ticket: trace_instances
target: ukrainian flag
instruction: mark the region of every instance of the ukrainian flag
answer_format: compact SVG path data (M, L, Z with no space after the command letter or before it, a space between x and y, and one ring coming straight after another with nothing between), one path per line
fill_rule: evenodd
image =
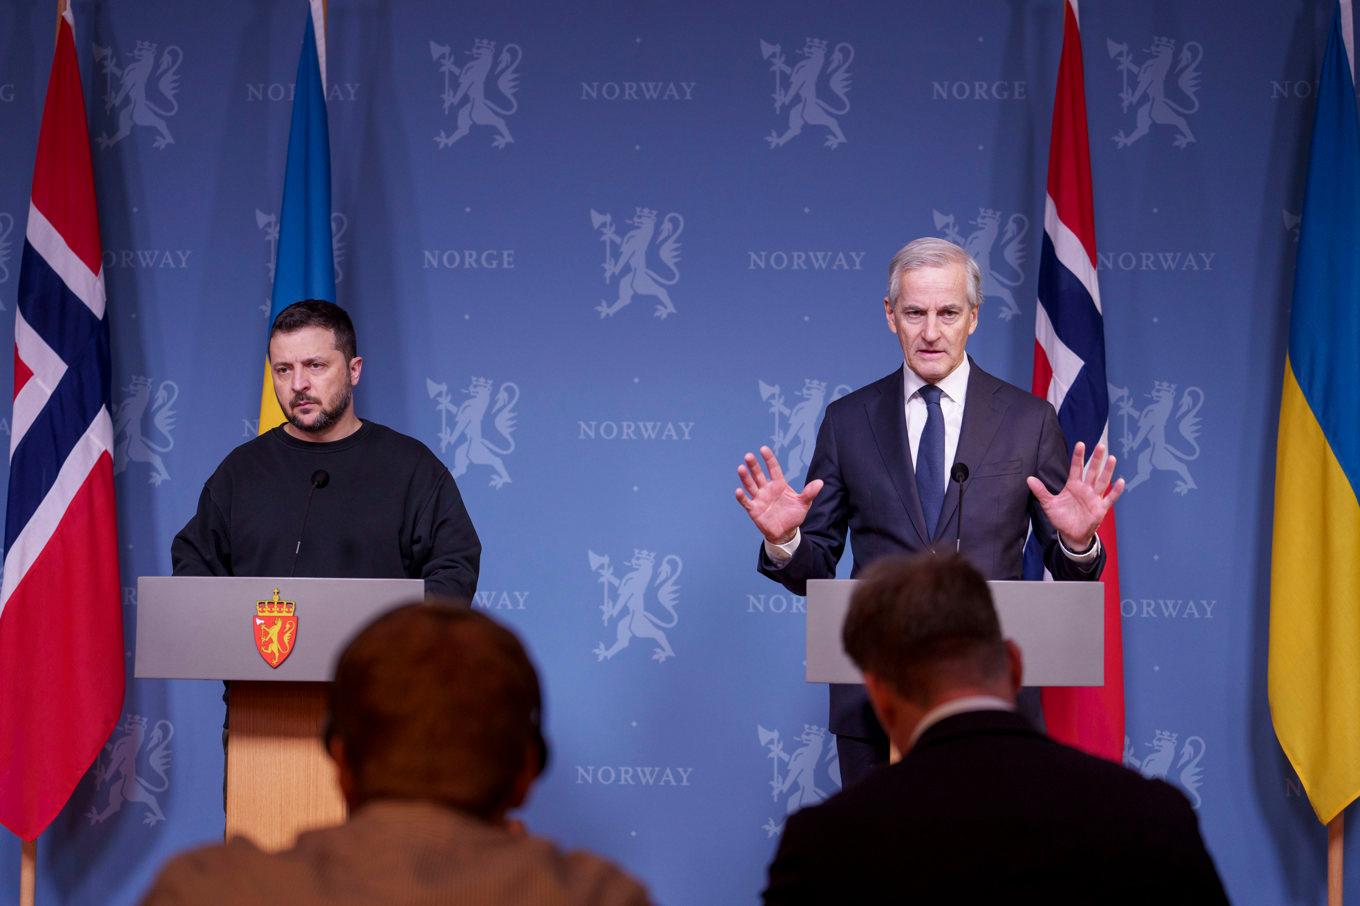
M1299 777L1320 821L1328 823L1360 794L1360 503L1356 497L1360 484L1360 129L1355 95L1349 5L1336 14L1322 65L1298 246L1287 359L1285 365L1278 437L1269 648L1269 702L1277 738Z
M331 204L328 123L325 96L325 13L323 0L311 0L297 71L285 174L284 194L279 219L279 232L269 323L287 306L307 298L336 302L331 225ZM266 360L258 426L261 434L285 421L276 398Z

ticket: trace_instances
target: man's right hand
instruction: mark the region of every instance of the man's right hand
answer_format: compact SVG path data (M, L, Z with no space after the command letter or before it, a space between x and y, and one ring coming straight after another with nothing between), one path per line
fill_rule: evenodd
M794 492L785 479L780 465L772 450L767 446L762 446L760 452L766 466L762 468L753 453L745 453L743 464L737 470L742 486L735 491L736 498L765 539L774 544L785 544L792 540L798 527L802 524L813 501L824 485L820 479L808 482L801 493Z

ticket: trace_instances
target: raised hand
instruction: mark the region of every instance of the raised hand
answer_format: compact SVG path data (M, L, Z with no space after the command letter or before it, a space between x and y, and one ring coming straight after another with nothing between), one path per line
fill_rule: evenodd
M785 479L780 464L769 446L761 446L760 453L765 465L763 469L753 453L745 453L744 462L737 470L742 486L735 491L736 498L766 540L776 544L789 542L803 521L813 501L824 485L820 479L808 482L801 493L794 492Z
M1117 459L1108 455L1104 445L1097 445L1088 468L1084 469L1084 443L1078 442L1074 448L1067 483L1057 495L1050 494L1038 477L1027 477L1027 485L1066 546L1071 550L1079 552L1087 549L1106 514L1123 492L1126 484L1122 478L1110 485Z

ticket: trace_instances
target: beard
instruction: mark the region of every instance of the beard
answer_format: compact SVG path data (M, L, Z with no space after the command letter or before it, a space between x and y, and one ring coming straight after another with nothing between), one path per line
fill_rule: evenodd
M352 387L347 382L333 406L326 406L316 397L295 397L284 412L286 420L294 427L300 431L311 434L322 433L334 425L350 407L352 400ZM305 401L310 401L320 406L320 410L312 423L305 423L295 415L293 407Z

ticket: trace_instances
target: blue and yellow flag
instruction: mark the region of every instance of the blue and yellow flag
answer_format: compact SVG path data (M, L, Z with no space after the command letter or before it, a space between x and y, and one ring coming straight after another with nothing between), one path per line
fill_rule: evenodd
M336 300L331 224L331 197L328 122L325 97L325 25L323 0L311 0L297 71L286 165L283 200L280 212L275 270L269 323L288 305L304 299ZM258 427L261 434L285 421L275 395L266 361Z
M1269 703L1277 736L1322 823L1329 822L1360 794L1360 501L1356 492L1360 487L1360 130L1349 41L1347 5L1336 14L1322 65L1297 254L1288 350L1284 373L1278 438L1269 648Z

